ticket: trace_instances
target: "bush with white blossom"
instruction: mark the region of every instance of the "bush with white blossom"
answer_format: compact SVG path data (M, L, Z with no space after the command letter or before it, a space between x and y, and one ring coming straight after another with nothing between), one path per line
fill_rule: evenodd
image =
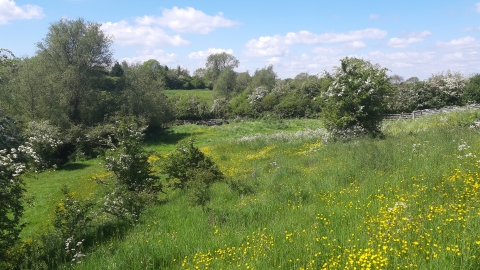
M385 103L384 99L391 86L387 74L388 69L384 68L377 64L372 64L368 61L362 59L345 57L341 60L341 65L335 68L332 74L325 72L324 76L332 80L332 84L323 95L324 103L323 113L326 127L333 135L344 137L357 136L363 134L368 134L374 136L380 135L380 124L384 115Z
M61 139L61 134L59 128L51 124L47 121L37 122L32 120L27 126L24 132L24 136L26 137L26 141L21 150L27 154L33 167L42 170L57 166L58 161L56 155L60 147L64 143Z

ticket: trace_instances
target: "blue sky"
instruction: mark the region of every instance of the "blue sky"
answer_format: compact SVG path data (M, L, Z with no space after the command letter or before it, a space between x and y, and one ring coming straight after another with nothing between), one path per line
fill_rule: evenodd
M246 0L240 1L189 1L183 0L167 1L77 0L0 0L0 47L10 49L18 57L35 55L37 41L41 42L48 31L48 26L64 17L102 23L102 30L113 38L114 58L120 61L136 62L156 59L162 64L173 66L181 65L191 71L203 66L209 54L225 51L236 56L241 61L237 71L248 71L252 74L257 69L273 64L276 72L280 78L293 77L302 72L316 74L324 70L330 71L344 56L355 56L377 63L406 79L413 76L425 79L434 74L449 70L460 72L467 76L480 71L480 2L463 0L447 1L416 0L348 1L299 0L295 1Z

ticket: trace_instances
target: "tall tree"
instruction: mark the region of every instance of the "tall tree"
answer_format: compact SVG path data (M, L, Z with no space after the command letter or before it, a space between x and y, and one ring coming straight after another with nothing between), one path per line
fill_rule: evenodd
M210 82L214 84L217 79L222 71L228 68L233 70L235 68L239 66L239 60L234 56L225 52L214 54L209 55L206 62L207 76Z
M213 89L215 97L224 97L228 99L233 95L235 89L236 79L236 73L230 68L225 68L220 74L214 85Z
M102 24L90 22L87 22L80 18L76 20L67 19L63 19L51 25L47 34L43 41L37 44L37 52L39 56L47 60L46 63L56 82L55 87L57 94L61 96L61 106L67 114L69 120L76 124L83 123L90 124L96 120L95 112L95 103L99 94L98 87L101 85L100 80L107 75L107 67L111 66L112 58L112 52L110 48L112 41L100 28Z

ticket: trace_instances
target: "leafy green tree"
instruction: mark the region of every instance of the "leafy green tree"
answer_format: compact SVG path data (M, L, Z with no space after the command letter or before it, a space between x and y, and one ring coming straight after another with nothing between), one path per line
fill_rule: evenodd
M213 89L215 97L223 97L228 99L232 97L234 94L235 87L236 81L236 73L230 68L225 68L220 74L215 82Z
M362 59L346 57L340 60L341 65L335 68L332 74L326 73L326 77L332 78L332 84L328 89L324 95L324 105L323 114L327 129L335 135L344 137L355 136L362 134L368 134L372 136L380 135L380 124L383 118L385 106L385 95L389 92L391 85L388 77L386 73L387 69L377 64L372 64L368 61Z
M158 65L152 69L152 66L144 65L137 64L133 64L124 69L126 78L126 87L122 94L121 114L124 116L134 116L138 118L146 119L149 127L156 128L162 127L162 126L173 118L173 113L167 102L167 98L163 91L165 84L164 80L162 79L156 74Z
M470 78L470 79L468 83L465 88L462 98L463 99L465 103L474 103L479 104L480 102L480 74L477 74Z
M121 65L117 62L115 62L115 63L111 70L110 71L109 75L113 77L122 77L124 75L124 71Z
M242 72L237 74L236 78L235 89L235 93L240 93L244 91L248 86L251 80L251 77L247 70L246 72Z
M110 48L112 41L101 29L101 24L89 22L86 22L82 19L73 20L69 19L63 19L50 25L47 35L43 41L37 44L38 49L37 52L39 56L45 59L45 64L54 78L56 95L61 96L59 105L66 113L70 121L76 124L83 123L91 124L103 120L103 116L95 114L95 109L98 99L100 82L107 74L106 68L110 66L113 53Z
M212 54L208 56L205 67L207 71L205 75L212 84L213 85L223 70L227 69L231 69L233 72L233 69L238 67L240 61L232 55L225 52L221 52L223 53Z
M250 91L252 91L256 88L262 86L269 90L273 89L276 83L277 76L273 69L273 65L270 65L266 67L261 69L257 69L251 79L249 86Z

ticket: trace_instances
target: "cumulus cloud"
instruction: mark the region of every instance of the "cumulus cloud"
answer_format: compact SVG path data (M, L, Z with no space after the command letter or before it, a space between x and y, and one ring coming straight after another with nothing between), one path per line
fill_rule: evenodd
M202 59L206 59L209 55L214 54L225 52L233 55L233 51L232 49L224 50L226 49L214 48L210 48L205 51L199 51L190 53L188 56L189 59L196 59L194 60Z
M43 18L45 15L41 7L34 5L27 5L19 6L12 0L0 0L0 24L6 24L10 21L14 20L37 19Z
M164 30L158 27L154 27L143 25L137 25L133 26L123 20L115 23L109 22L102 24L102 29L105 33L114 37L114 42L120 45L125 46L139 45L151 47L154 46L184 46L189 44L190 42L181 38L179 35L171 36L167 34Z
M217 28L226 27L231 27L237 25L239 23L225 18L222 13L218 13L217 15L213 16L208 15L201 11L190 7L184 9L176 7L171 8L173 9L164 9L161 17L155 16L145 16L137 18L136 22L141 25L159 25L163 27L167 27L178 32L185 32L205 34L213 31Z
M424 30L426 31L418 32L412 32L408 33L406 38L390 38L389 43L388 41L388 46L395 48L401 49L404 48L408 48L410 44L421 42L423 41L432 34L431 32Z
M349 47L355 49L359 49L367 46L366 45L363 41L352 41L354 42L350 42L346 44Z
M310 44L335 43L346 43L350 42L353 46L361 47L365 44L361 41L364 39L383 39L387 34L387 32L376 28L366 28L368 29L352 31L345 33L333 33L315 34L308 31L290 32L283 36L279 35L269 36L263 36L257 39L253 39L249 41L245 45L247 49L246 54L253 56L280 56L288 54L288 48L290 45L301 44L311 45Z
M274 65L280 63L281 59L278 57L273 57L266 60L267 65Z
M316 47L311 50L313 53L321 55L330 55L339 54L343 52L344 51L340 48L336 47Z
M459 39L455 39L448 42L440 42L442 41L437 42L437 45L443 47L460 47L464 46L473 45L477 43L475 38L471 37L472 36L468 36Z
M144 50L140 51L137 51L137 56L129 58L124 58L123 57L122 62L123 60L129 63L135 63L139 62L142 63L151 59L154 59L158 61L163 65L177 62L178 56L174 53L166 53L165 51L161 50Z

